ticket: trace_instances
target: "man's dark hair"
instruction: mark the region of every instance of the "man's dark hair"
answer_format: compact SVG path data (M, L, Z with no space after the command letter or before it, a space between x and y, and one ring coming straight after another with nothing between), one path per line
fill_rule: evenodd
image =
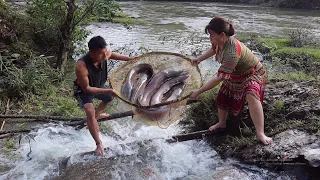
M101 49L105 48L107 44L105 40L100 36L94 36L96 37L92 37L88 43L88 46L90 51L93 50Z

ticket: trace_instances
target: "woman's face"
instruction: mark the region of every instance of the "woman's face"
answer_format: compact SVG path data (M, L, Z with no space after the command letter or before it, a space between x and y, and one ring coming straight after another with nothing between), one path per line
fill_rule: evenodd
M220 33L222 34L217 34L216 32L209 29L208 31L210 36L210 40L212 44L216 44L218 45L223 43L223 40L224 32Z

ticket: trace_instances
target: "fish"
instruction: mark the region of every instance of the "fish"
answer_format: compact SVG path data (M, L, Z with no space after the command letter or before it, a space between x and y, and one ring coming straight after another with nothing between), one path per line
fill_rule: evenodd
M173 86L168 92L164 94L162 101L162 102L166 102L171 101L178 99L181 95L186 85L184 83L180 83L180 84Z
M142 94L143 94L145 87L146 86L148 81L151 77L151 76L145 73L142 73L134 85L133 89L131 94L130 101L131 102L135 104L138 103L138 97Z
M137 78L137 75L141 73L143 73L147 74L150 78L153 74L153 69L151 65L147 64L138 64L138 65L130 69L131 70L127 73L125 81L121 88L121 94L124 99L129 100L130 100L132 93L134 84Z
M158 90L152 97L150 103L150 105L153 105L161 103L164 95L166 93L173 87L178 84L183 83L189 76L188 74L184 74L179 76L168 80L162 84Z
M181 67L171 67L164 70L160 71L153 76L147 85L143 94L143 95L140 96L138 100L141 105L144 106L148 106L150 105L150 101L152 97L163 83L169 78L173 78L178 76L185 70Z

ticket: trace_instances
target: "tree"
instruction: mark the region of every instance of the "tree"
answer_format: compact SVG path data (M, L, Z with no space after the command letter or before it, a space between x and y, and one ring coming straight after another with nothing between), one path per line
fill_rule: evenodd
M119 10L118 4L111 0L86 0L82 1L70 0L31 0L29 7L27 12L34 18L37 24L35 31L36 40L38 40L37 44L42 48L45 53L51 52L51 55L56 55L56 68L62 72L69 56L74 53L74 43L83 42L89 33L85 30L85 26L89 23L98 19L98 16L108 17L110 19L110 14L114 16L114 12Z
M60 42L58 54L56 63L57 67L57 69L61 69L63 73L63 62L66 62L67 56L68 58L68 53L70 48L70 44L72 43L71 35L74 28L74 16L76 8L75 0L71 0L67 2L66 1L67 7L67 15L65 21L60 29L60 34L61 32L60 38Z

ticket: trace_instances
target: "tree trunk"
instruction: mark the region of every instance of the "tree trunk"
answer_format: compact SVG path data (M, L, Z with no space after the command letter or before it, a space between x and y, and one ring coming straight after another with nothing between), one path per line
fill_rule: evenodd
M64 62L68 59L68 54L70 47L72 39L72 37L71 39L72 34L74 19L74 14L76 9L75 0L70 0L65 4L67 4L67 8L68 10L66 18L64 23L60 30L61 33L60 38L60 42L58 54L57 59L57 69L59 69L62 73L63 71Z

